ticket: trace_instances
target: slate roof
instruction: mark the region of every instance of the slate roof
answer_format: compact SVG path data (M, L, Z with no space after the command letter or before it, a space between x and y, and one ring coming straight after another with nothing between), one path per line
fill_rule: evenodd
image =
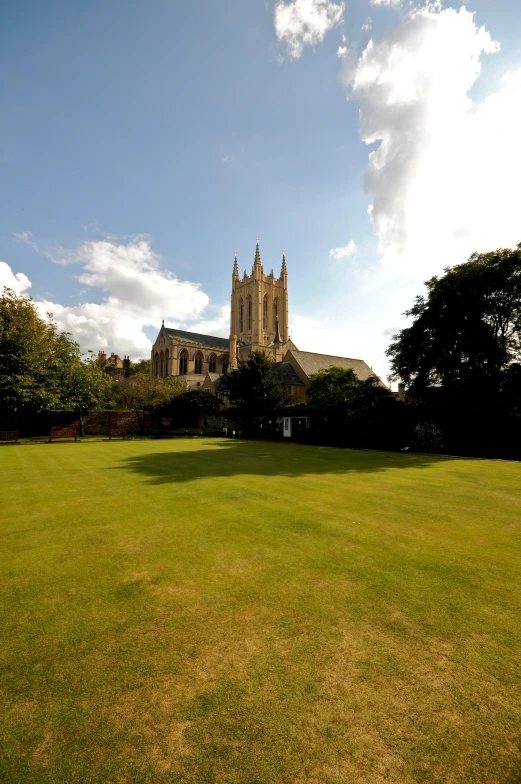
M213 378L214 374L210 374L215 390L218 391L221 389L222 383L224 378L225 377L220 375L216 374L216 378Z
M165 327L165 330L173 337L211 347L227 350L229 349L229 340L230 339L190 332L182 330Z
M291 364L287 360L282 362L274 363L273 367L281 384L288 386L305 386L305 384L299 376Z
M291 350L291 354L306 375L307 377L319 371L333 366L352 369L360 380L364 380L376 374L363 360L296 350ZM381 380L380 385L385 386Z

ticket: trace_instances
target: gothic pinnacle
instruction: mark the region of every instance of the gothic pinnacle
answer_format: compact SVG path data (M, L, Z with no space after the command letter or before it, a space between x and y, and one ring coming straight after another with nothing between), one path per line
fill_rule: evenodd
M259 245L259 240L257 237L256 244L256 248L255 253L254 264L259 264L263 263L261 261Z
M287 271L286 262L285 253L283 250L282 260L281 273L281 278L283 275L287 275Z
M238 278L239 276L238 263L237 254L235 251L234 257L233 276L233 278Z

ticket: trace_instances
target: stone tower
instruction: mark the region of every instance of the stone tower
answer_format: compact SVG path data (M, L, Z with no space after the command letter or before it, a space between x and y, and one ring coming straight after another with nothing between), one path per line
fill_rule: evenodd
M246 357L253 351L262 350L271 355L274 361L281 361L285 346L289 341L287 272L285 256L283 253L280 276L276 278L272 269L267 276L263 271L258 239L257 241L251 276L245 272L241 280L239 275L237 255L235 255L232 278L230 333L230 361L234 366L236 357Z

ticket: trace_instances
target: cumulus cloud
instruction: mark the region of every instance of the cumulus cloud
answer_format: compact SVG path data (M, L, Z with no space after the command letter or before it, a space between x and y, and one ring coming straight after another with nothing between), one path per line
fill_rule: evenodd
M372 20L370 16L368 16L365 21L361 28L362 31L370 31L372 28Z
M196 283L181 280L171 272L163 268L147 240L138 238L124 242L104 240L86 242L67 256L69 262L81 266L77 280L85 286L102 292L101 302L85 302L75 305L66 305L39 298L35 303L43 316L51 312L60 330L70 331L84 350L110 349L121 355L128 354L133 359L149 355L151 343L146 333L146 328L159 329L163 318L169 326L204 332L208 331L226 335L225 306L212 315L208 297ZM23 273L13 274L9 266L2 262L0 266L0 282L21 293L31 286L30 282Z
M329 31L343 21L344 2L336 3L331 0L292 0L288 2L278 0L275 5L274 18L275 31L279 41L285 43L289 57L293 59L299 59L305 46L314 46L322 42Z
M31 287L31 282L24 273L14 273L11 268L6 262L0 261L0 294L5 286L18 294L26 294L28 289Z
M484 28L476 26L473 14L464 9L444 9L432 4L421 9L413 9L390 34L378 42L371 41L346 77L360 106L361 138L369 144L378 143L377 149L370 153L365 185L373 197L370 215L384 263L403 270L419 267L430 271L465 260L472 251L513 245L520 240L518 183L521 175L521 147L517 144L516 131L521 122L521 70L506 75L498 90L479 102L468 95L479 76L482 55L495 53L500 48Z
M343 247L338 247L330 250L329 256L334 258L338 260L349 257L355 254L357 250L357 244L351 239L348 244Z

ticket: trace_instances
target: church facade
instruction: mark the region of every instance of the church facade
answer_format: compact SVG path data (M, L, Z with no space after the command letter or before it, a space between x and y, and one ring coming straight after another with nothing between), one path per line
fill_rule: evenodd
M246 272L240 278L237 255L233 263L229 338L206 335L167 327L163 324L151 351L151 376L156 377L176 376L187 388L201 388L218 395L218 378L237 366L239 359L245 359L254 351L263 350L272 360L281 381L288 390L292 403L303 402L310 374L332 366L350 367L362 381L375 373L363 360L298 351L289 335L288 276L285 256L283 253L280 273L277 277L272 270L265 274L257 240L251 275Z

